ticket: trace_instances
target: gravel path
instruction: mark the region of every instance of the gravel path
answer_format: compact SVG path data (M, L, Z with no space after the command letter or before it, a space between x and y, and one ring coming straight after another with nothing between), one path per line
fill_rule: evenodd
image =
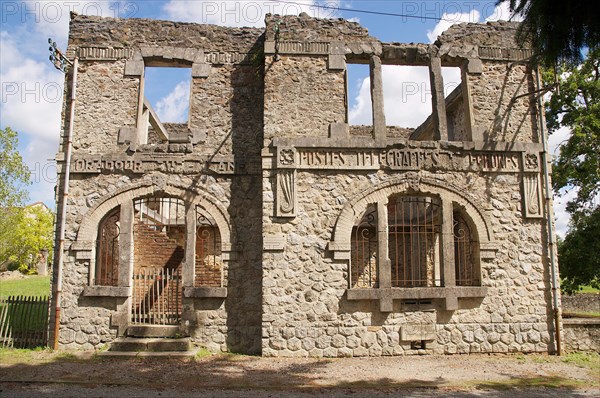
M260 398L284 396L289 397L389 397L394 396L423 398L437 396L462 398L479 397L519 398L524 397L552 398L557 397L600 397L600 375L552 356L536 355L486 355L321 359L295 358L263 358L233 355L221 355L199 359L163 358L127 358L99 357L89 353L66 356L62 353L36 353L24 359L5 358L0 365L0 395L4 398L37 397L99 397L194 397L241 397Z

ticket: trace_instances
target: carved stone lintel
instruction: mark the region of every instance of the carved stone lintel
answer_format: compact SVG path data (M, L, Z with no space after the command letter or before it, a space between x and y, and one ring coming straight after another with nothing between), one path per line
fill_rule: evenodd
M296 215L297 200L296 193L296 186L295 182L296 178L296 170L280 170L277 174L277 185L276 183L277 197L275 211L275 217L295 217Z
M522 208L523 206L523 216L526 218L542 218L543 214L542 193L539 175L536 173L523 173L523 182L522 187L523 191L522 195L523 199Z

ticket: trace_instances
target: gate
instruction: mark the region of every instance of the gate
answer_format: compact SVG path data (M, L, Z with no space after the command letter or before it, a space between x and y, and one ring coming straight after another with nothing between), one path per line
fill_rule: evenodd
M179 324L181 318L182 298L181 268L171 269L167 268L161 269L150 269L142 268L133 276L132 309L132 324L139 324L164 325L172 325Z

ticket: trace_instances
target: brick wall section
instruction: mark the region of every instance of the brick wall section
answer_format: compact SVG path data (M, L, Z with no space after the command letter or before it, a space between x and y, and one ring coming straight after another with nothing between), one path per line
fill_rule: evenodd
M134 262L135 266L134 273L141 268L153 268L157 269L164 268L175 269L179 267L184 258L184 249L175 239L169 238L165 232L155 230L146 225L139 223L137 220L134 226Z

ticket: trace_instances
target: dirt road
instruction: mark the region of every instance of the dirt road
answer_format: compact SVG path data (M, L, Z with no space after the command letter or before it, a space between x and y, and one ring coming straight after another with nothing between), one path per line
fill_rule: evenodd
M576 397L600 397L600 371L597 363L583 367L563 358L541 355L488 355L324 359L293 359L263 358L235 355L222 355L191 359L171 358L124 358L100 357L90 353L67 354L40 352L18 356L0 355L0 394L3 398L38 397L130 397L205 397L245 397L256 398L279 397L368 397L372 398L397 396L421 398L437 396L463 398L480 397L533 398ZM600 361L600 356L591 357L592 362Z

